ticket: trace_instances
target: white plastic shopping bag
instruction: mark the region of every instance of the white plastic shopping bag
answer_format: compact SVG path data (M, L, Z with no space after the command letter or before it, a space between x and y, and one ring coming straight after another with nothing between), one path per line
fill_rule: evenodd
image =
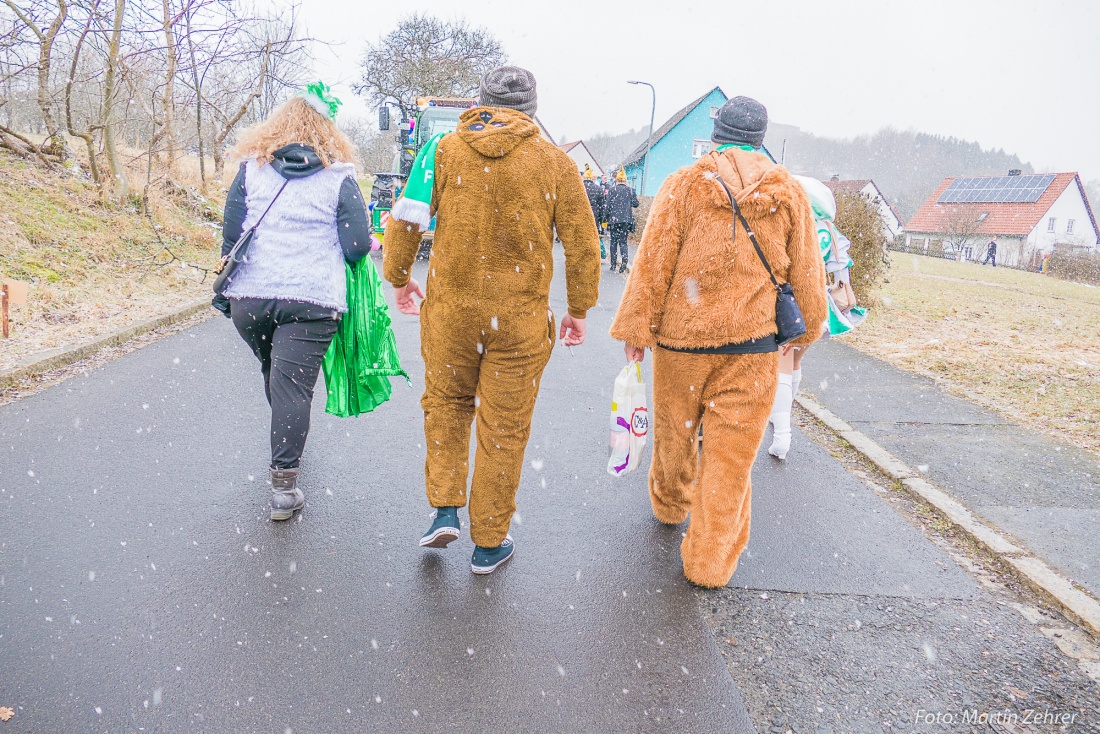
M622 476L636 469L640 463L649 428L649 418L646 402L646 391L639 362L630 362L617 376L613 390L610 421L610 453L607 472L615 476Z

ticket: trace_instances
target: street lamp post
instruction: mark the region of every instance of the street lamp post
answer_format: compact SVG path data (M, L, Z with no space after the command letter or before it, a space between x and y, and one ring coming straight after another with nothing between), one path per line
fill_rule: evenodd
M655 90L652 84L642 81L631 80L627 83L634 85L644 85L649 87L652 95L651 116L648 135L645 158L643 166L643 173L641 190L641 195L646 196L646 191L648 167L650 151L652 142L655 107Z

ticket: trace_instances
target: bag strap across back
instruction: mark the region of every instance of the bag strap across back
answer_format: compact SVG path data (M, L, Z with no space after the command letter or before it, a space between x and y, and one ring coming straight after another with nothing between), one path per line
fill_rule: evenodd
M275 202L286 187L290 180L285 178L284 182L265 210L257 221L250 229L257 229Z
M720 174L722 168L732 171L732 165L722 156L718 153L715 157L720 172L714 176L727 194L736 217L745 229L754 248L760 260L764 266L773 285L777 291L782 290L753 232L743 215L729 187ZM736 231L733 236L736 237Z

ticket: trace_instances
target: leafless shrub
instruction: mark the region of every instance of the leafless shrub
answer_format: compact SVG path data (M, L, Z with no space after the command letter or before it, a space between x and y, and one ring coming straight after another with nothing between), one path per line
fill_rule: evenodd
M862 305L872 306L877 302L878 291L889 269L887 242L880 211L876 203L868 195L841 193L836 196L837 210L835 221L837 229L851 241L849 255L854 264L851 270L851 283Z
M1088 253L1055 247L1047 262L1047 272L1059 279L1076 282L1100 285L1100 253Z

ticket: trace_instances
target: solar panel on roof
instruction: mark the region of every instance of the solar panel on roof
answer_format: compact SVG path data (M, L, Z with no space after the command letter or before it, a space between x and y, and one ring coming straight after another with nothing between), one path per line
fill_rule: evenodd
M937 199L937 203L1032 203L1038 200L1055 179L1055 174L1039 174L1023 176L986 177L959 178L953 181Z

